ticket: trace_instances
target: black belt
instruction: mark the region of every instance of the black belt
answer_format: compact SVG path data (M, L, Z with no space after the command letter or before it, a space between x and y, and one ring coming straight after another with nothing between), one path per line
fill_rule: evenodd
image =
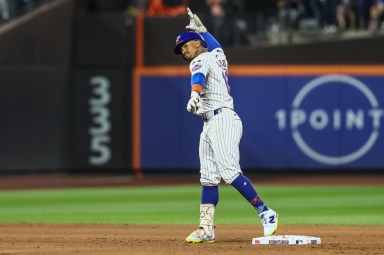
M222 112L223 108L219 108L217 109L216 109L212 111L206 113L201 116L204 122L206 122L211 118L216 115Z

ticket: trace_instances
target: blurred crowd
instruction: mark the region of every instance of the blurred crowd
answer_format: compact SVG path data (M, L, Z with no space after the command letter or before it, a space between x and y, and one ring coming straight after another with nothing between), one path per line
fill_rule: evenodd
M326 33L334 33L339 30L352 29L368 29L372 31L380 30L384 31L384 25L383 21L384 15L384 0L276 0L276 6L278 11L277 14L280 26L292 27L292 28L296 29L300 28L301 22L311 20L315 26L323 28Z
M205 6L200 11L206 11L210 17L210 27L213 34L224 44L238 45L243 44L248 44L252 34L256 31L262 31L266 34L275 31L280 33L289 31L290 36L295 31L311 31L312 35L316 32L317 36L326 35L339 34L348 31L363 31L371 33L384 33L384 0L263 0L252 1L240 0L196 0L192 1L182 0L130 0L128 6L128 10L132 13L146 13L146 15L168 15L172 16L184 14L187 6L199 3Z
M380 33L384 35L384 0L270 0L271 5L266 4L259 8L248 4L252 1L238 0L205 0L206 5L209 7L211 16L213 21L213 33L220 38L221 41L234 45L245 44L250 44L251 35L255 30L260 36L253 36L254 40L271 42L275 41L279 41L283 43L289 43L301 41L323 39L325 35L329 37L334 36L341 36L344 34L355 34L368 35ZM294 36L301 39L294 40ZM282 39L285 35L286 39Z
M210 30L223 45L238 45L249 44L253 41L273 40L277 37L281 38L285 33L292 37L296 31L305 31L312 36L339 34L345 31L365 31L373 34L384 33L384 0L254 0L131 0L75 0L77 10L88 12L123 12L129 15L135 15L144 14L148 16L172 16L185 15L187 6L191 7L193 11L203 16ZM54 0L0 0L0 23L27 12L41 3ZM292 42L291 37L284 42Z
M15 17L26 13L42 3L50 0L0 0L0 23L3 23Z

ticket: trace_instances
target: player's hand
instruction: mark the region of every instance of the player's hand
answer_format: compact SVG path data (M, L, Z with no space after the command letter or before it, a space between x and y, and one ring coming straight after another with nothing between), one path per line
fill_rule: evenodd
M196 114L198 106L197 108L197 106L200 99L200 95L199 92L195 91L192 91L191 94L190 100L188 102L187 107L187 111L189 112L193 112L191 113Z
M207 30L206 28L201 21L197 15L192 13L192 11L188 8L187 7L187 11L190 18L190 22L189 25L186 26L186 28L192 30L196 32L207 32Z

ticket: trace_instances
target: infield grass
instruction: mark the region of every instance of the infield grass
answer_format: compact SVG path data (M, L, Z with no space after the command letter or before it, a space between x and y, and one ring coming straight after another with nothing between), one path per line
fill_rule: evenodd
M199 206L201 189L199 185L187 185L185 186L124 188L93 188L71 189L37 190L0 191L0 222L7 223L95 223L128 224L198 224L199 216ZM256 186L257 190L268 206L278 211L280 218L280 224L362 225L384 225L384 187L378 186L292 186ZM261 224L255 211L247 201L231 186L219 185L220 197L214 221L218 224Z

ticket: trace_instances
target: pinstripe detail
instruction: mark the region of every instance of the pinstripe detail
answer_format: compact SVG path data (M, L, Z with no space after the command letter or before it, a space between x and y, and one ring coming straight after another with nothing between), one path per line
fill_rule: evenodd
M220 182L221 178L227 183L229 184L241 173L242 173L239 162L240 161L239 146L240 140L242 136L242 122L235 112L225 107L220 114L216 115L204 124L203 131L200 137L200 144L199 151L201 167L201 183L204 185L216 185Z
M200 138L199 153L201 167L200 171L201 175L200 181L203 185L210 186L219 184L222 178L228 185L242 173L239 162L240 161L239 148L240 140L242 136L243 129L241 120L237 114L233 111L233 100L229 93L228 76L228 65L225 54L220 47L209 52L202 53L190 63L190 69L192 76L204 75L205 79L205 84L201 84L202 88L201 98L198 107L197 115L203 115L207 113L212 116L204 125ZM212 113L217 109L223 109L215 115Z
M229 93L229 87L227 83L228 69L228 64L225 56L222 50L218 48L210 52L206 52L201 54L193 60L190 64L190 70L193 75L197 73L202 73L206 77L205 84L203 84L202 96L199 104L199 108L197 114L200 115L213 110L224 107L233 109L233 100ZM193 71L193 67L198 64L202 67L195 71Z

